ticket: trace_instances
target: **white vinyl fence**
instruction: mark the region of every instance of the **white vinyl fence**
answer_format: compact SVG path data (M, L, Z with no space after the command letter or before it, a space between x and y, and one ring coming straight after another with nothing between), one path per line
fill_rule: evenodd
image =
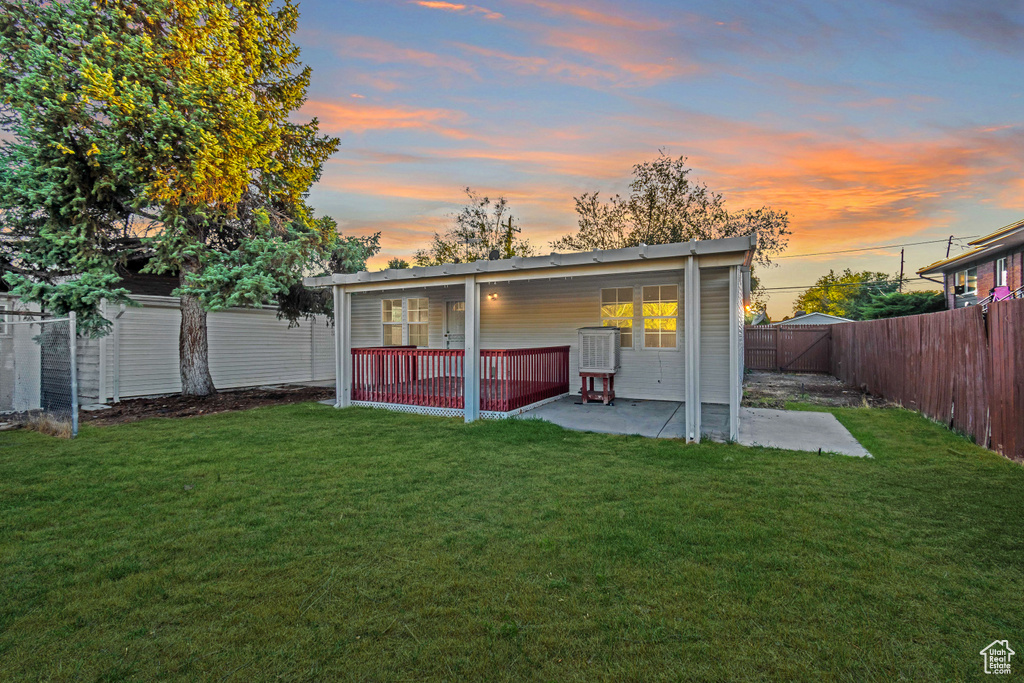
M133 296L141 307L106 305L101 311L112 324L111 333L99 339L77 338L78 395L81 404L106 403L127 398L177 393L181 390L178 357L180 316L177 298L159 296ZM289 328L287 320L279 320L273 308L261 309L233 309L208 315L209 345L211 373L217 389L333 381L335 372L333 347L334 333L330 321L322 316L314 320L301 320L298 327ZM16 302L0 298L0 307L15 308ZM0 385L6 385L4 378L0 376Z

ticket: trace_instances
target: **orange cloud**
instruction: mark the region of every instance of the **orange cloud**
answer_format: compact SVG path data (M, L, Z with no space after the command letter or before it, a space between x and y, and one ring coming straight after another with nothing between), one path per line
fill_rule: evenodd
M483 15L487 19L495 20L502 19L504 15L482 7L474 5L459 4L435 0L412 0L411 3L425 8L462 13L474 13Z
M470 134L453 125L465 119L463 113L442 109L415 108L398 106L388 107L365 104L360 101L344 102L327 102L310 100L302 108L299 113L304 117L318 117L322 129L330 134L351 133L362 133L377 130L416 129L456 139L471 138Z

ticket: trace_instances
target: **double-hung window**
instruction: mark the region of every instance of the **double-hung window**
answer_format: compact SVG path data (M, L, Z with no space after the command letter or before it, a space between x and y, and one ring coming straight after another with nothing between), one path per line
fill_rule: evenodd
M7 318L8 304L0 304L0 337L6 336L10 333L10 329L7 323Z
M403 299L382 299L382 341L384 346L395 346L408 345L420 347L425 347L429 345L428 323L428 298L407 298L403 303Z
M620 331L620 342L621 348L632 349L633 342L634 292L632 287L601 289L601 316L602 326L609 327L618 327Z
M383 346L399 346L403 345L403 312L402 299L383 299L382 304L383 340Z
M642 287L643 304L642 308L644 335L643 348L676 348L677 344L678 290L677 285L661 285Z
M1007 286L1007 261L1006 256L997 260L995 264L995 287Z
M975 267L957 272L955 276L955 293L959 295L975 295L977 292L977 268Z
M429 300L426 298L409 298L407 302L408 332L408 344L419 347L427 347L429 343L428 320L428 308Z

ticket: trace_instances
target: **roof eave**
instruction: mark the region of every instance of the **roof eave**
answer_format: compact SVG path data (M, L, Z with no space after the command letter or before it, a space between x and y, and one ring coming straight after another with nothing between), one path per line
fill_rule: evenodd
M350 274L336 273L329 275L303 278L303 283L308 287L320 287L355 284L405 282L421 279L425 280L446 277L531 270L540 271L559 267L640 262L662 259L729 253L744 253L744 264L751 261L756 244L756 237L751 235L718 239L657 245L645 245L613 250L595 250L590 252L554 253L545 256L523 257L490 261L484 260L435 266L418 266L407 269L389 269L373 272L364 271Z

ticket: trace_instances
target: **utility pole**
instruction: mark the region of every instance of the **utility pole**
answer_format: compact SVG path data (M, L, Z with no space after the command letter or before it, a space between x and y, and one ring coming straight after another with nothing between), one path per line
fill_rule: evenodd
M901 267L899 281L899 291L901 294L903 290L904 268L904 253L905 249L901 249Z
M951 235L950 234L947 244L946 258L948 259L949 257L952 242L955 236Z

